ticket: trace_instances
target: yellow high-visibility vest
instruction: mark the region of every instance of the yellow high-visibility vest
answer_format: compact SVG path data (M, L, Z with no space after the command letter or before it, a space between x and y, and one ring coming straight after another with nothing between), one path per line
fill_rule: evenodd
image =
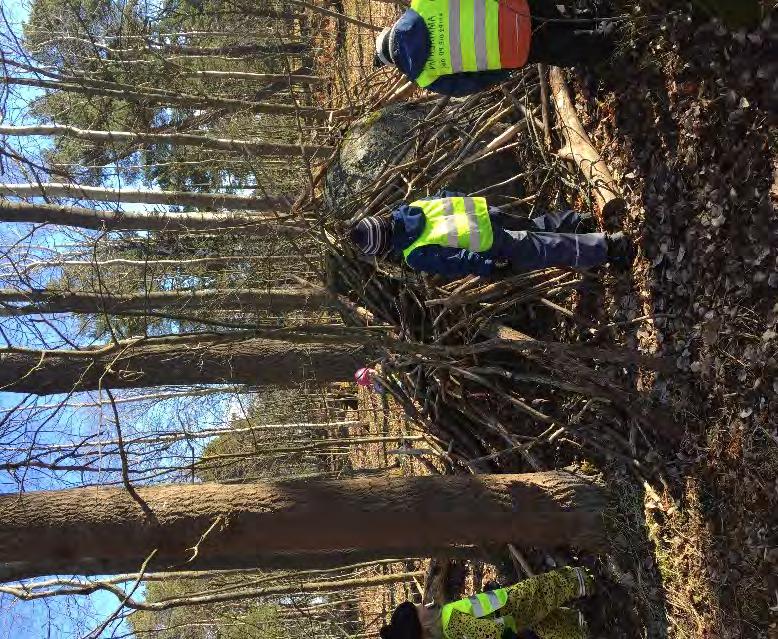
M514 633L518 632L515 619L509 615L501 616L494 614L507 604L508 596L507 589L502 588L491 591L484 592L470 597L446 604L441 608L441 623L444 636L449 639L448 627L452 614L455 610L478 618L490 616L494 621L511 629Z
M430 53L424 68L415 81L420 86L427 87L441 76L455 73L520 68L528 59L531 36L531 20L527 0L413 0L410 7L424 19L430 38Z
M451 197L411 202L410 206L419 208L424 212L425 224L421 233L415 241L402 251L406 262L411 252L420 246L431 245L466 249L472 252L481 252L489 250L492 246L494 237L487 203L484 197Z

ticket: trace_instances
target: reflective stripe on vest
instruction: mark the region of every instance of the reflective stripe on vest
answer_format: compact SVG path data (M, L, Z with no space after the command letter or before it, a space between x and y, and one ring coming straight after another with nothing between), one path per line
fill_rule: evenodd
M402 252L406 262L411 252L420 246L433 245L465 249L475 253L489 250L493 243L493 232L487 204L485 198L453 197L415 201L410 206L419 208L424 212L425 220L424 228L418 238Z
M430 37L430 54L423 70L415 82L422 87L428 86L440 76L454 73L517 68L525 64L528 56L531 36L531 22L527 0L413 0L412 7L425 21Z
M455 610L479 618L489 616L506 605L508 598L508 594L505 588L499 589L482 593L444 605L441 610L441 623L444 635L448 638L448 627L452 614ZM516 627L515 621L512 616L507 615L499 618L494 618L495 622L505 625L515 631Z

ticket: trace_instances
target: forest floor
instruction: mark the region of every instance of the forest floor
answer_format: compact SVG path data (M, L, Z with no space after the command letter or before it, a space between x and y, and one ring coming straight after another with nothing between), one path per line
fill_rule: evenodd
M360 25L345 23L341 27L344 32L342 40L344 44L333 60L338 68L338 84L347 91L359 83L367 82L374 72L373 63L376 31L372 30ZM389 2L377 2L373 0L342 0L344 14L358 18L365 23L382 27L391 25L401 12L397 6ZM334 21L329 21L329 26L334 29L338 28Z
M616 324L603 339L672 358L679 369L672 375L625 374L639 391L652 395L673 417L674 427L684 432L683 444L645 462L660 468L666 480L664 491L636 488L633 479L618 482L620 470L608 471L620 505L616 543L629 556L627 563L600 566L608 579L590 610L594 636L631 639L637 636L688 639L778 638L778 250L776 208L778 197L778 139L775 128L778 109L778 64L775 57L778 14L752 32L733 32L712 21L692 21L684 12L628 21L615 62L593 72L577 70L572 77L579 113L597 148L602 151L630 205L623 218L604 220L607 230L625 229L637 239L640 252L630 275L605 277L595 299L581 298L577 313L599 324Z
M646 519L665 592L668 633L670 637L778 637L778 304L777 204L778 198L778 63L766 53L777 48L778 12L758 29L747 33L729 31L713 22L694 23L681 13L625 34L619 63L595 75L578 74L577 91L581 117L626 194L630 207L624 219L606 219L608 229L624 228L639 240L640 253L630 277L607 281L601 322L631 322L617 331L618 342L676 359L678 374L635 379L638 389L654 394L675 415L676 427L685 431L684 445L664 456L669 486L659 500L647 500Z
M384 468L389 476L419 476L431 472L419 460L418 456L398 453L401 448L410 449L419 444L414 440L403 441L400 437L418 435L413 424L391 398L357 386L358 409L348 417L358 420L360 425L349 428L349 435L355 437L398 437L397 441L368 443L351 449L349 460L353 468ZM421 580L416 583L408 582L363 589L359 593L359 607L361 618L365 623L367 636L376 633L388 615L400 602L420 596ZM366 574L374 576L404 572L410 570L427 570L429 561L420 561L409 564L399 562L374 568Z

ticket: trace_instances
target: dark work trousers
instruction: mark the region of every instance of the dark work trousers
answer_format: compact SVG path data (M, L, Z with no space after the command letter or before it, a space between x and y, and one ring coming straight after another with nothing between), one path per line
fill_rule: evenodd
M553 267L588 268L607 263L607 248L606 235L602 233L577 233L583 222L581 216L572 210L558 213L546 213L523 223L514 221L504 225L500 223L501 217L493 218L494 241L491 252L496 259L508 261L514 272L518 272ZM526 231L517 227L526 226Z
M578 20L565 17L557 8L553 0L528 0L532 19L532 35L528 63L542 63L565 67L581 64L593 65L608 59L612 53L614 47L612 39L601 29L599 23L593 20Z

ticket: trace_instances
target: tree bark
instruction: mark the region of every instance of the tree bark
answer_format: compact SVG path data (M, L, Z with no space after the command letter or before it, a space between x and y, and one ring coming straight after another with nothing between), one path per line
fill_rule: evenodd
M592 188L603 215L608 216L623 212L626 208L626 203L607 166L601 155L593 145L577 115L574 104L568 90L563 71L557 67L549 67L549 81L565 144L559 152L559 156L575 162L590 184Z
M118 189L87 186L65 183L22 183L20 184L0 184L0 195L21 197L37 197L68 198L108 202L117 204L130 203L157 204L221 208L231 210L274 211L289 210L289 199L280 196L260 197L221 193L205 193L174 191L158 191L131 189Z
M0 201L0 221L7 222L50 224L105 231L136 231L140 230L181 232L210 230L215 231L231 229L242 234L261 235L276 233L296 235L300 233L301 228L287 223L289 218L282 216L268 216L255 213L219 212L178 213L142 212L132 212L89 209L81 207L43 204L15 203Z
M124 312L164 309L179 312L208 308L248 311L270 311L282 314L290 311L310 309L320 310L330 304L330 296L318 289L205 289L189 291L156 291L134 294L104 294L81 291L31 290L21 291L9 289L0 289L0 316L18 316L36 314L77 313L96 314L120 314Z
M236 383L257 386L273 385L285 387L297 387L307 379L319 384L352 379L354 369L364 363L368 356L363 348L347 343L295 343L287 341L248 337L227 333L133 339L101 348L76 351L43 351L31 349L0 349L0 390L42 395L93 390L106 387L113 389L179 385Z
M18 126L0 126L0 134L23 137L30 136L61 136L89 141L95 143L148 144L169 144L173 146L190 146L209 149L239 152L257 156L292 157L302 156L309 157L319 157L332 151L331 147L264 142L257 140L234 139L183 133L149 133L125 131L91 130L80 129L75 126L54 125Z
M0 495L0 564L33 565L49 558L74 575L85 558L99 563L104 574L115 574L132 561L138 566L156 549L156 555L147 569L166 566L187 570L201 570L201 556L210 567L256 566L255 556L279 553L322 553L360 549L388 557L405 556L411 546L428 555L443 547L474 544L519 542L525 545L549 548L571 546L598 550L606 544L603 516L606 500L603 490L588 481L564 471L521 475L442 476L315 481L266 482L241 485L210 484L137 487L137 501L124 489L96 488Z

